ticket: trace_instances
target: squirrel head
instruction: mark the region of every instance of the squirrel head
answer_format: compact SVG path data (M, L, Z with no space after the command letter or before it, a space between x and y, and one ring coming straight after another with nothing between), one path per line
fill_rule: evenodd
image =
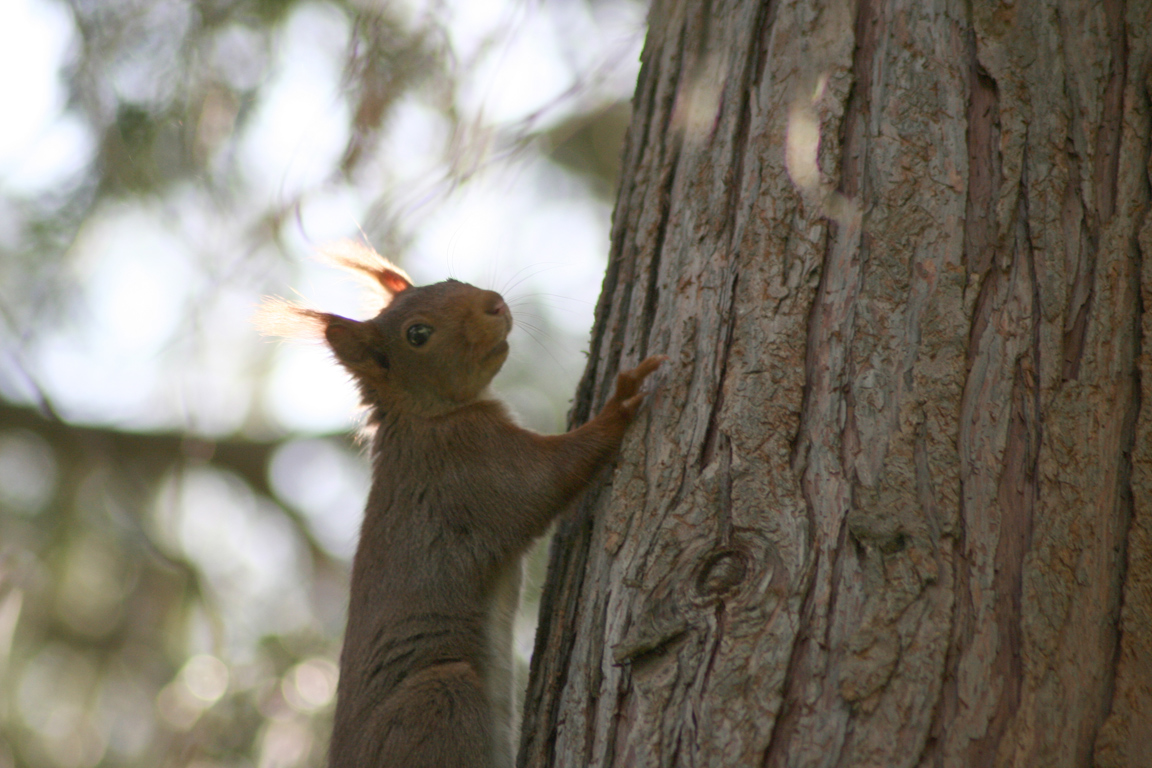
M323 254L326 260L356 273L373 287L384 304L376 316L363 322L274 299L265 301L257 321L264 333L286 336L322 335L342 366L353 376L369 409L432 416L444 414L479 398L508 357L507 337L512 327L511 313L500 294L454 280L416 287L404 272L368 248L346 244L338 250Z

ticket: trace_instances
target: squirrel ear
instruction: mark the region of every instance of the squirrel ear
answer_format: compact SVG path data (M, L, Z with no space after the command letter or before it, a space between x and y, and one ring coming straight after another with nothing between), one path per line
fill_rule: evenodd
M324 319L326 323L324 334L326 340L340 362L350 365L364 362L371 354L372 350L371 346L365 338L363 323L337 315L326 315Z
M320 254L323 260L333 265L350 271L390 298L396 294L413 287L412 281L404 271L392 264L371 248L351 240L344 240L326 248Z
M410 279L402 270L390 265L374 275L384 289L393 295L413 287Z

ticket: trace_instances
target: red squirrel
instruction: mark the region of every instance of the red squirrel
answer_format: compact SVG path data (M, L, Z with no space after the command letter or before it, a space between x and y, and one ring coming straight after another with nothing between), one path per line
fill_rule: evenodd
M500 294L452 280L416 288L406 274L367 247L348 246L328 258L373 283L386 305L374 318L362 322L273 300L265 304L264 331L296 336L303 326L322 336L359 388L373 434L371 444L372 482L352 571L348 613L329 756L330 768L510 768L514 757L515 706L512 673L512 621L519 598L521 559L528 546L614 456L642 401L641 383L667 358L657 355L618 375L615 392L598 416L564 435L540 435L516 425L505 406L489 394L487 387L506 359L513 316Z

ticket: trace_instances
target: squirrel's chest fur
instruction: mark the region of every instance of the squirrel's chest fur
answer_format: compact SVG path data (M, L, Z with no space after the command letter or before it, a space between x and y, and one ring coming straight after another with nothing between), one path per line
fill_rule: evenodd
M490 709L493 765L511 765L516 714L513 650L514 620L520 597L522 563L521 552L508 552L483 533L499 525L500 508L508 503L491 483L500 470L485 447L491 438L484 428L497 429L505 417L499 411L471 419L463 431L447 420L430 424L407 418L381 424L373 445L374 478L353 569L348 628L343 656L341 686L356 700L379 701L419 670L461 660L475 668Z

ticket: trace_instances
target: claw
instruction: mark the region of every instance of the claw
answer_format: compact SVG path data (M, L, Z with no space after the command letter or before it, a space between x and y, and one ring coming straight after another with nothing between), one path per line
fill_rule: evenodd
M613 398L630 417L640 405L644 397L639 391L643 381L663 363L669 358L663 355L657 355L648 357L631 370L620 372L617 377L616 390Z

